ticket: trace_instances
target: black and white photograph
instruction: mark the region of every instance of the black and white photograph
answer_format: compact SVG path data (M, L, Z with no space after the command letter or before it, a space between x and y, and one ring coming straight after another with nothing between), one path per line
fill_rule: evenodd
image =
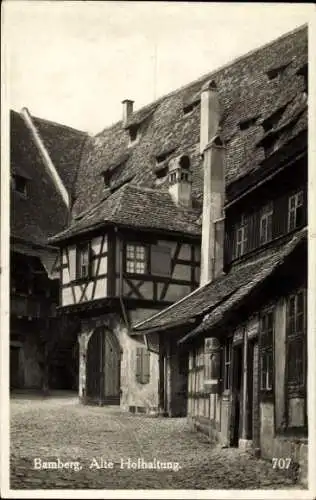
M7 0L2 3L1 226L1 492L2 498L158 498L315 498L315 437L316 259L316 222L315 141L315 5L306 3L257 3Z

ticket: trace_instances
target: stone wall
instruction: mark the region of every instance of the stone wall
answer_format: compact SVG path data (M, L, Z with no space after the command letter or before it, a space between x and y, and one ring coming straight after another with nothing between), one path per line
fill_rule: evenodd
M86 378L86 358L88 343L96 328L103 325L111 330L116 336L119 342L121 349L121 394L120 405L123 410L129 410L132 408L143 412L158 411L158 383L159 375L158 354L150 352L150 379L148 383L144 384L139 383L136 379L136 353L137 347L146 346L140 341L135 339L129 335L127 326L124 323L120 315L115 313L96 318L92 318L82 323L81 331L78 338L79 344L79 397L84 401ZM139 313L137 318L141 317L141 313Z

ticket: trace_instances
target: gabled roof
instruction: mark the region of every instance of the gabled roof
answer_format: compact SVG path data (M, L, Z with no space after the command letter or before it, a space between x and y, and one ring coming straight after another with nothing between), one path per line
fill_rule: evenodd
M104 200L82 216L77 218L67 229L49 240L53 243L83 233L89 228L89 230L108 224L112 224L123 227L134 227L139 229L162 230L166 232L185 233L192 236L199 236L201 233L201 226L198 220L201 209L187 209L176 206L168 192L160 192L156 190L138 186L131 184L125 184Z
M202 86L210 79L214 80L218 88L222 110L221 129L227 148L226 171L227 186L263 166L267 154L259 143L265 132L260 123L285 105L283 117L300 115L297 121L280 130L277 139L276 149L280 148L307 128L307 103L302 101L304 78L296 72L308 61L307 44L307 27L303 26L240 58L163 97L139 110L135 111L129 119L129 125L138 124L140 131L139 140L132 145L129 144L129 135L122 121L110 126L94 137L89 137L85 145L76 183L76 201L73 208L74 217L100 202L104 197L104 184L100 178L100 173L106 170L128 152L128 157L123 166L113 172L113 183L119 184L128 180L133 184L161 190L165 188L165 181L156 177L156 155L175 147L176 151L172 154L186 154L190 156L193 178L193 196L202 200L203 176L199 147L200 123L200 105L195 105L190 113L184 114L183 107L190 103L198 103ZM259 119L250 121L250 127L241 129L240 123L255 117ZM277 76L271 79L271 70L279 69ZM273 124L276 128L284 122Z
M68 213L62 200L45 169L42 158L22 117L19 113L11 110L10 115L10 156L11 174L20 175L27 180L27 194L26 198L12 189L10 212L11 236L21 238L26 241L43 245L47 244L47 238L60 231L65 227L68 221ZM52 158L55 166L68 189L72 189L79 162L78 153L86 138L86 134L57 124L35 119L38 129L43 135L42 139Z
M250 293L257 284L261 282L274 271L274 269L282 263L284 258L292 252L296 246L307 236L307 230L303 229L286 244L278 249L274 247L266 253L262 255L259 254L256 260L247 262L231 269L229 273L207 283L182 299L151 317L144 321L135 325L133 329L137 333L153 331L161 331L169 329L176 325L180 324L184 325L194 319L201 319L206 314L203 324L205 328L210 325L222 315L225 310L235 304L245 296Z

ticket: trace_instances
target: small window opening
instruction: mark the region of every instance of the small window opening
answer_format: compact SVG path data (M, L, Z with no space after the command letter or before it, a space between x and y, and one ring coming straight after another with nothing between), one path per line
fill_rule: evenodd
M184 169L188 170L190 167L190 161L189 156L185 155L184 155L180 157L180 162L179 162L182 169Z
M138 132L138 127L133 126L135 127L130 127L129 131L129 135L130 141L131 143L136 141L137 140Z
M23 176L17 175L13 175L12 177L12 181L13 189L17 192L25 196L27 195L27 181Z
M262 126L265 132L266 132L270 131L273 127L277 125L277 124L281 118L284 112L288 105L284 105L272 114L262 122Z
M186 115L190 114L199 104L199 101L197 101L183 106L183 114Z
M266 73L269 79L269 80L273 80L283 73L289 64L288 62L287 64L285 64L267 71L267 73Z
M246 119L239 122L239 126L240 130L246 130L248 129L256 123L257 119L257 117L251 117L253 118Z

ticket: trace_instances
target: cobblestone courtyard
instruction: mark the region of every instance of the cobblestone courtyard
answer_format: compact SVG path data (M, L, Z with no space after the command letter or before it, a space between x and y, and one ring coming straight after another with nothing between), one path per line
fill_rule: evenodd
M211 445L203 434L190 432L184 419L171 419L133 415L121 412L115 407L95 407L79 405L76 396L43 398L37 397L30 399L25 395L11 398L11 489L18 489L154 489L203 489L298 488L291 478L286 476L286 472L274 470L270 462L254 458L235 449L220 449ZM152 470L128 468L127 462L130 457L132 463L142 458L145 462L172 462L179 463L179 470ZM44 462L59 460L64 463L68 461L80 463L80 470L69 469L49 470L34 470L34 461L38 457ZM100 457L113 463L113 468L89 468L95 457L100 466ZM125 461L121 469L121 460Z

